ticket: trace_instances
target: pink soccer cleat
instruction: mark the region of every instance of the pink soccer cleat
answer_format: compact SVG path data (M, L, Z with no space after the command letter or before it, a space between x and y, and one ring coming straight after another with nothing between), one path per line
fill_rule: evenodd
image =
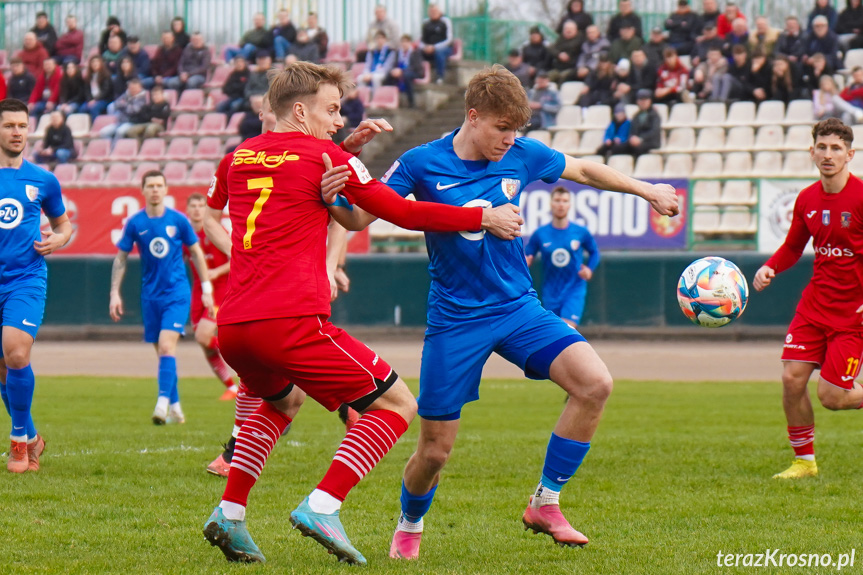
M534 506L534 496L530 496L530 503L524 513L522 520L526 529L532 529L534 533L544 533L550 535L558 545L572 547L577 546L582 547L588 543L588 538L581 533L573 529L561 512L558 505Z
M389 554L389 557L395 559L405 559L410 560L418 558L422 532L414 533L402 531L397 529L394 534Z
M206 470L208 473L222 477L227 477L230 470L230 463L225 460L224 453L222 453L207 466Z

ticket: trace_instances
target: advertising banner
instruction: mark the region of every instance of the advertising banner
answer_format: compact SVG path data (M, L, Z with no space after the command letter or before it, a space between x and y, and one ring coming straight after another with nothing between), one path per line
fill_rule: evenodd
M794 206L797 196L801 190L812 184L812 181L802 180L776 180L762 179L759 183L759 206L758 247L759 252L772 254L781 246L790 227ZM813 253L810 241L804 253Z

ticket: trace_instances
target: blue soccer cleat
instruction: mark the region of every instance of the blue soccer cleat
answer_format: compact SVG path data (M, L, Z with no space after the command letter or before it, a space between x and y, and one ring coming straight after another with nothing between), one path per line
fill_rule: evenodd
M250 563L257 562L266 562L265 558L252 539L246 527L245 521L230 520L225 517L221 508L217 507L206 522L204 528L203 533L206 539L211 545L219 547L229 561Z
M326 548L331 554L335 554L338 559L347 563L364 565L368 562L361 553L351 545L339 518L339 511L329 514L316 513L310 508L307 497L290 515L291 524L305 536L311 537Z

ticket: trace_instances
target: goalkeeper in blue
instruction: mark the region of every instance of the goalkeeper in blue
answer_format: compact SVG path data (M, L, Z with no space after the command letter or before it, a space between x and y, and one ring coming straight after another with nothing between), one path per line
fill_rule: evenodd
M478 399L482 368L493 351L521 368L530 379L551 379L570 396L550 438L540 479L522 516L525 528L550 535L559 545L584 546L589 540L570 525L558 507L560 491L577 471L588 450L613 384L608 369L585 339L557 316L541 306L531 282L521 238L506 242L480 232L425 233L431 278L418 401L421 428L417 449L406 465L401 492L401 513L389 552L392 558L411 559L418 558L424 518L429 509L458 432L462 406ZM465 95L466 116L462 127L446 137L408 151L392 165L381 180L401 195L415 194L417 199L459 206L510 206L517 211L519 193L531 182L539 180L551 183L563 178L600 189L634 194L647 200L658 213L671 216L678 213L677 195L671 185L646 183L628 177L604 165L566 156L533 139L515 137L518 130L528 122L531 112L525 92L516 76L498 64L473 76ZM361 229L373 219L357 207L332 206L331 213L346 229ZM322 179L323 200L332 204L347 177L341 166L327 171Z
M47 288L47 267L44 257L65 245L71 237L72 229L62 199L59 182L52 173L25 160L23 154L27 142L29 115L27 106L18 100L6 99L0 101L0 191L0 302L0 316L2 320L2 358L0 362L0 394L12 421L11 444L7 464L8 471L15 473L38 471L45 442L36 429L31 414L35 378L30 363L31 350L43 318ZM41 231L40 224L42 211L47 216L50 230Z
M600 254L595 241L589 230L572 222L568 218L571 202L571 192L562 186L556 186L551 193L552 222L536 229L524 248L528 267L539 254L543 267L542 303L544 308L558 316L575 329L581 321L587 293L587 284L600 261ZM588 255L587 263L582 260L585 251Z

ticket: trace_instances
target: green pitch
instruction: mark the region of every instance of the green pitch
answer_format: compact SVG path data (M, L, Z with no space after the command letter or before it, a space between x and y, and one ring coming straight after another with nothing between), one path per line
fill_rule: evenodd
M429 515L419 561L405 564L386 557L398 512L401 470L416 444L417 423L381 464L353 492L341 514L349 536L369 560L368 573L526 574L621 573L680 574L750 572L752 568L717 567L717 553L758 554L774 548L782 553L849 554L860 541L863 488L860 475L862 414L830 413L816 407L816 447L821 477L786 483L769 478L791 462L780 403L780 384L683 384L618 382L586 463L562 495L562 509L574 526L592 538L586 549L557 548L548 537L525 532L519 519L540 473L547 437L562 407L563 393L550 384L521 381L485 381L481 401L465 408L459 440ZM37 424L48 442L40 473L14 476L0 469L0 573L346 573L360 570L339 564L319 546L290 529L288 515L322 476L344 432L338 419L309 400L288 436L281 440L251 497L247 518L252 535L268 559L267 565L228 565L221 553L203 540L200 529L220 497L225 481L203 471L230 433L233 405L215 400L222 390L215 380L182 380L181 391L188 424L155 428L150 422L156 388L153 379L38 378L35 405ZM756 570L769 573L824 573L836 569L774 568ZM863 564L862 544L853 566L842 571L858 572ZM3 414L0 424L5 431L9 419Z

